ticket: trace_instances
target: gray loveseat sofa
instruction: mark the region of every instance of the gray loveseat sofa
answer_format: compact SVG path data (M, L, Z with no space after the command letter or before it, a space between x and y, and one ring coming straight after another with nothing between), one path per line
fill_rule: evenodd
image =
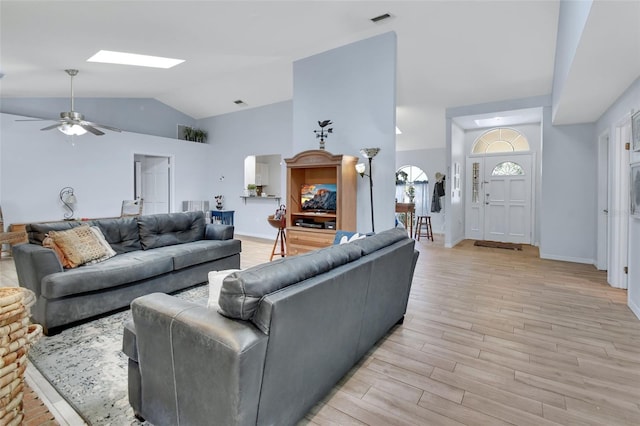
M231 226L205 223L204 212L187 212L84 221L70 221L26 225L30 243L14 246L13 251L19 285L34 291L37 297L36 305L31 308L33 321L42 325L48 335L52 329L129 306L132 300L140 296L154 292L172 292L206 282L208 271L239 268L240 263L241 241L233 239L235 229ZM54 251L41 245L48 231L69 229L82 224L98 226L117 255L103 262L71 269L64 269Z
M132 304L132 321L125 326L123 348L129 359L129 399L136 415L155 425L292 425L300 419L396 324L404 319L414 270L418 256L414 243L402 229L392 229L367 238L256 266L224 277L219 298L219 310L164 294L152 294L135 299Z

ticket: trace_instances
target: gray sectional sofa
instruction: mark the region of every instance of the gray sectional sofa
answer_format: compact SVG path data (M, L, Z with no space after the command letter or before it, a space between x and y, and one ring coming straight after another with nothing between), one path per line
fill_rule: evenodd
M129 358L129 399L136 415L155 425L292 425L301 419L387 332L404 318L418 253L414 248L414 241L401 229L392 229L351 243L329 247L295 257L289 257L231 274L224 278L216 309L163 294L147 295L132 301L132 322L125 325L123 349Z
M206 282L208 271L235 268L239 268L240 262L241 242L234 239L234 226L206 224L203 212L187 212L84 221L69 221L26 225L30 243L14 246L13 251L19 285L34 291L37 297L36 305L31 308L33 321L42 325L47 334L56 328L129 306L132 300L140 296L154 292L172 292ZM71 269L64 269L54 251L41 245L47 232L69 229L83 224L99 227L111 247L116 251L117 255L103 262Z

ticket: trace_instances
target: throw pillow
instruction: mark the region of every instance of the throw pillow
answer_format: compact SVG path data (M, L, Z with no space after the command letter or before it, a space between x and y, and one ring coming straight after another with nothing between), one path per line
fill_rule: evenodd
M62 266L66 269L71 268L71 264L70 263L61 250L53 241L47 233L42 242L43 247L49 248L53 250L58 258Z
M70 268L74 268L93 260L98 259L106 255L106 251L96 236L91 230L89 226L84 225L65 231L50 231L49 236L60 249L68 260L70 264Z
M367 236L366 234L360 234L356 232L344 231L337 231L335 239L333 240L333 244L344 244L349 243L352 241L358 240Z
M240 269L227 269L229 270L212 271L208 273L209 289L209 297L207 305L208 308L217 309L219 308L219 303L218 303L220 291L225 277L231 274L231 273L241 271Z
M105 237L99 227L95 226L91 226L90 228L92 232L93 232L100 243L105 249L106 253L103 257L87 262L87 264L95 264L104 261L116 255L115 249L114 251L108 242L107 242Z

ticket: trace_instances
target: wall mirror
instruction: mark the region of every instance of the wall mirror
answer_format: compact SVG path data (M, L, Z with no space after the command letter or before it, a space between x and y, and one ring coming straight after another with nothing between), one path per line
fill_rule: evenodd
M244 163L244 188L246 189L251 185L255 185L255 196L274 196L279 197L281 194L281 155L275 154L273 155L251 155L246 157Z

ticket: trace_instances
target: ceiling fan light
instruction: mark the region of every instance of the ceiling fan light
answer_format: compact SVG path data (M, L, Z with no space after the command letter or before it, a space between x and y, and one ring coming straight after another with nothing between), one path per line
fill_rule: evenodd
M59 130L66 135L73 136L79 136L84 134L88 132L82 127L80 125L74 124L71 125L67 123L63 123L58 127L58 131Z

